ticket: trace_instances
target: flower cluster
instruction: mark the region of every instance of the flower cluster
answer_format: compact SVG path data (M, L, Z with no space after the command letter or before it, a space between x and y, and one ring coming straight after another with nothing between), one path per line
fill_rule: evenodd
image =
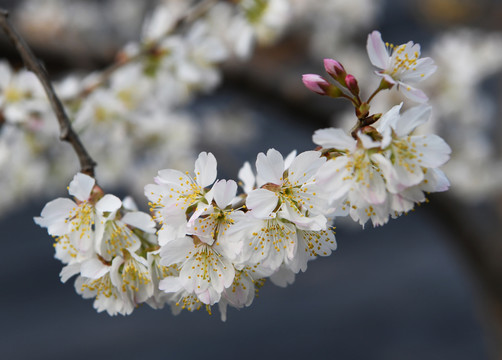
M319 94L336 98L341 97L350 100L356 109L357 123L349 135L342 130L334 128L317 130L312 139L328 159L327 165L328 169L324 174L328 176L319 179L330 192L329 202L337 215L350 214L353 220L363 225L370 219L375 226L385 224L390 217L396 217L413 209L414 204L426 201L425 193L445 191L449 188L449 181L439 167L445 164L450 157L451 149L438 135L413 135L415 128L427 122L431 116L431 107L424 104L412 107L401 114L402 103L393 107L384 114L370 114L370 102L378 92L392 88L395 84L409 99L424 103L428 99L423 92L409 85L425 79L435 71L436 67L430 58L419 58L420 46L411 42L397 46L389 45L383 42L379 32L375 31L368 35L367 50L371 63L381 69L375 73L383 78L379 86L366 101L362 100L358 83L354 76L347 73L342 64L332 59L324 59L325 68L336 84L332 84L319 75L311 74L303 76L304 84L311 90Z
M80 274L75 282L76 291L85 298L95 298L94 307L100 312L106 310L110 315L121 314L130 314L136 306L152 298L155 292L149 263L140 254L156 246L156 238L150 234L155 233L155 224L150 215L136 210L134 203L129 198L122 201L114 195L106 194L95 184L95 180L86 174L78 173L73 179L68 188L69 193L76 201L66 198L59 198L48 203L43 209L40 217L35 218L36 224L47 228L49 234L55 238L56 258L65 264L60 276L64 283L72 276Z
M47 204L35 221L56 238L56 257L66 265L61 273L62 282L79 273L75 286L84 298L95 298L94 306L99 311L105 310L110 314L128 314L139 304L146 303L157 309L169 304L175 314L184 309L192 311L204 308L210 313L213 305L218 304L222 318L226 320L227 306L241 308L250 305L267 277L278 286L286 286L294 281L295 274L306 271L308 262L320 256L329 256L337 247L333 229L334 217L349 215L363 226L370 219L375 227L413 209L416 204L426 201L426 193L448 190L449 181L439 168L449 160L451 149L438 135L416 135L415 129L430 119L432 108L424 103L401 112L404 103L394 106L385 113L370 114L370 103L376 94L397 84L411 100L425 101L419 90L408 85L429 76L435 69L431 59L419 59L419 47L410 43L391 48L392 54L384 53L380 33L374 32L368 36L368 52L371 62L382 70L376 73L383 79L377 89L365 101L356 78L347 72L342 64L332 59L324 60L325 67L334 84L318 75L303 75L304 85L318 94L349 100L355 108L357 122L350 133L334 128L317 130L312 137L317 149L297 154L295 150L285 158L275 148L257 155L254 169L247 161L239 172L239 184L235 180L218 179L216 159L212 153L200 152L192 173L164 168L144 190L153 217L137 210L130 200L124 201L102 191L91 177L78 173L70 184L69 193L77 200L57 199ZM416 71L424 76L413 76Z

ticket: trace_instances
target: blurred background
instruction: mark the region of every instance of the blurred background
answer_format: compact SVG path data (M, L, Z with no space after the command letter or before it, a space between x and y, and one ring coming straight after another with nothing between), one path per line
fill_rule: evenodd
M129 316L112 317L96 311L74 291L72 283L60 284L61 263L53 258L52 239L31 220L54 196L66 196L65 186L79 167L67 144L58 144L55 120L38 108L31 113L29 122L0 120L1 215L0 226L3 249L0 256L0 352L3 359L99 359L194 358L245 359L286 357L292 359L502 359L502 176L500 108L502 93L502 3L495 0L390 0L322 1L290 0L288 9L276 14L266 31L256 30L253 50L243 51L238 46L248 39L236 29L233 56L219 56L206 49L205 67L198 80L203 86L195 88L192 82L182 88L170 78L161 79L168 92L157 88L155 103L122 121L120 112L100 122L88 123L82 102L73 115L83 140L98 163L97 178L107 191L119 194L134 194L140 208L147 209L142 190L160 168L174 167L190 171L197 152L212 151L218 160L218 178L235 178L243 161L255 162L256 154L273 147L285 154L314 148L310 135L317 129L332 126L350 129L355 119L348 104L312 94L301 83L302 73L324 73L322 58L329 57L341 61L349 73L355 74L366 94L378 84L365 50L367 34L377 28L385 40L399 45L410 40L422 44L422 55L433 57L439 70L420 87L429 95L434 117L422 131L439 133L454 150L445 170L452 184L451 191L431 196L430 202L382 227L362 229L347 219L336 219L338 248L332 256L309 263L308 271L297 276L294 284L284 289L267 283L251 307L238 311L230 308L227 322L221 322L217 313L210 316L203 311L173 316L169 309L153 310L144 305ZM91 87L99 72L114 63L136 43L155 33L151 15L162 2L125 0L93 1L62 0L0 1L0 6L11 11L11 19L44 63L65 100L82 90L71 83L75 78ZM372 109L383 112L403 99L393 90L390 96L378 95ZM1 54L17 70L22 64L6 38L0 35ZM198 50L211 42L207 39L193 45ZM223 17L223 13L213 12L213 23ZM110 90L122 80L111 79ZM150 29L143 21L150 16ZM7 113L6 101L1 110Z

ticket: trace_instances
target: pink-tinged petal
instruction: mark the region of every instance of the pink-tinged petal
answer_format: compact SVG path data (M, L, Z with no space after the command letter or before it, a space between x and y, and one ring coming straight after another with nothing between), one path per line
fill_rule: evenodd
M339 150L343 150L354 151L356 147L356 141L342 129L334 128L329 128L323 129L316 130L313 136L313 142L318 145L326 149L329 148L333 148Z
M214 200L220 209L224 209L230 204L231 204L236 195L237 189L237 185L235 181L231 180L225 181L227 180L220 180L214 184L213 188L214 194Z
M259 153L257 157L256 164L257 173L262 181L265 183L272 183L278 185L282 185L283 181L283 173L285 169L283 157L277 150L273 149L269 149L266 155L263 153Z
M386 69L388 65L390 57L387 51L385 44L382 39L380 32L374 31L368 35L367 44L366 48L367 48L368 55L371 63L378 68L382 69Z
M128 225L139 229L145 232L150 233L155 233L156 229L155 228L155 223L150 215L146 213L138 211L128 212L123 216L121 220Z
M359 186L358 188L362 196L369 204L374 205L382 204L386 201L387 195L386 187L385 182L379 172L374 171L370 176L369 175L367 180L368 184L367 186Z
M294 150L289 153L284 161L284 168L287 169L291 166L291 164L296 157L298 151Z
M245 162L242 168L239 170L238 177L242 182L244 184L240 184L243 189L245 193L248 193L254 189L256 182L255 176L251 168L251 166L249 162Z
M110 266L105 265L101 261L96 258L92 258L87 260L81 264L81 275L85 277L93 279L97 279L103 276L110 271Z
M217 163L216 159L212 153L201 152L198 158L195 163L194 173L196 178L196 181L199 186L203 188L207 187L213 183L216 179L217 173Z
M246 200L246 205L251 211L254 217L264 219L269 218L272 212L276 207L279 199L277 193L264 189L256 189L251 192L248 196Z
M399 88L400 91L409 99L416 102L423 103L427 102L428 98L423 91L420 90L402 82L398 82Z
M76 264L67 265L61 270L60 274L61 282L64 283L73 276L79 273L81 268L82 263L74 263Z
M420 158L420 165L424 167L431 168L435 168L443 165L450 159L451 149L447 143L440 137L434 134L428 134L430 135L416 136L411 137L412 143L416 144L419 160Z
M89 176L82 173L77 173L72 180L69 185L69 194L75 197L81 201L85 201L89 199L92 190L95 184L95 179Z
M311 180L316 173L319 169L326 161L325 157L321 157L321 153L318 151L307 151L298 155L293 161L289 169L288 174L289 182L293 185L299 184L303 184L308 181Z
M180 282L178 277L170 276L168 276L160 281L159 284L159 289L167 293L175 293L183 289L182 283Z
M186 261L188 256L193 256L195 252L195 248L192 237L185 237L176 239L166 244L161 248L160 253L161 258L160 263L161 265L168 266L175 264L182 263ZM189 255L190 251L193 253Z
M390 205L392 210L401 213L407 212L412 210L414 206L414 202L411 201L407 199L400 194L393 194L391 197Z
M96 204L96 210L101 213L108 212L113 213L117 211L122 206L122 202L121 201L117 196L111 194L107 194L101 198Z
M211 306L217 303L221 298L221 293L216 292L211 286L203 291L196 291L196 294L199 300L203 303L207 305L211 305Z
M66 198L58 198L47 203L42 210L41 217L35 217L34 219L35 223L42 227L46 227L49 234L55 236L61 236L69 232L69 224L65 221L72 210L78 206L71 200Z
M422 104L423 105L416 106L409 109L402 114L394 129L397 136L402 137L409 135L415 128L423 124L429 120L432 112L432 108L428 105Z

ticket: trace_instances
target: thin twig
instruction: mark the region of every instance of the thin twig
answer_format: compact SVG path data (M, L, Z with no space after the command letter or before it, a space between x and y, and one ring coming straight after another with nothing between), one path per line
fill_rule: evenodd
M96 164L87 151L81 142L78 136L74 131L72 127L69 119L61 102L57 96L53 88L48 75L44 68L34 55L22 37L10 22L8 18L9 12L0 8L0 26L13 44L22 58L26 68L32 71L37 77L43 86L53 110L59 123L60 131L60 139L71 144L79 159L82 172L94 177L94 169Z

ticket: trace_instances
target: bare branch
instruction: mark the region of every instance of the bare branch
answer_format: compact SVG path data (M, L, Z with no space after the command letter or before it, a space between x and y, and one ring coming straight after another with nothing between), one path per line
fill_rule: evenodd
M22 37L10 22L8 18L9 12L0 8L0 26L13 44L22 58L26 68L33 72L39 79L48 97L50 103L59 123L60 131L60 139L71 144L79 159L82 172L94 177L94 169L96 164L87 151L81 142L78 136L73 129L70 121L61 102L55 92L49 79L47 72L32 52Z

